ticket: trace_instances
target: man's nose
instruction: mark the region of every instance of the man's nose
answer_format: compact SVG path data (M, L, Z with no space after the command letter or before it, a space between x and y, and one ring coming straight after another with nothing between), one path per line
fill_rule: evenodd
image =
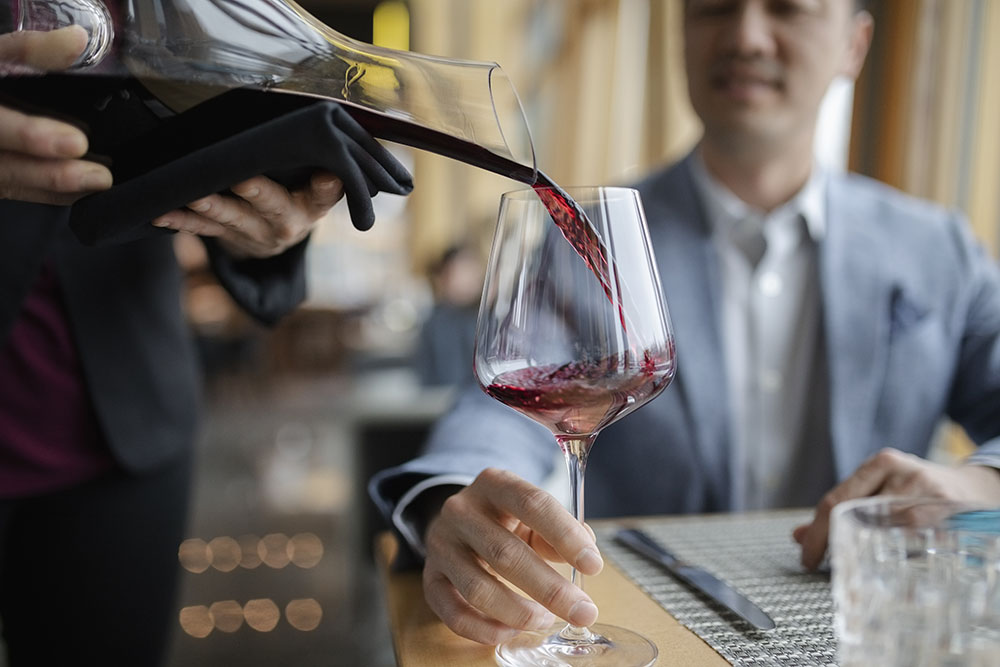
M775 43L772 23L766 7L766 0L745 0L731 16L731 20L725 33L725 45L731 54L747 57L766 55L772 55L775 48Z

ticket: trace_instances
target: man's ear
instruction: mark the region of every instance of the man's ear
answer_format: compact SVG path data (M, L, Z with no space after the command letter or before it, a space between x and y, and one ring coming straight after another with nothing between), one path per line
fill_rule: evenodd
M851 29L850 41L843 65L839 73L855 80L860 73L871 44L874 30L874 19L868 11L858 11L851 19Z

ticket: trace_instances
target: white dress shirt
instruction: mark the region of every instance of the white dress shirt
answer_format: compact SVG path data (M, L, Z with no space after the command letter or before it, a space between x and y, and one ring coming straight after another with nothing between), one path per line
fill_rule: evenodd
M829 395L818 268L818 244L825 234L826 175L815 165L811 178L789 202L768 213L750 207L711 176L697 154L690 164L718 254L722 287L720 320L731 428L731 479L735 510L813 505L834 482L829 423Z

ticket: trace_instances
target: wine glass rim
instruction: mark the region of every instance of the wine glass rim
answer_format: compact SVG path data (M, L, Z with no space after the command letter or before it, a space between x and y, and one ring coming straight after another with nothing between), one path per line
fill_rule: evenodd
M533 199L537 198L537 193L541 191L557 192L562 192L572 196L574 193L597 192L620 196L634 196L638 191L636 188L624 186L533 186L531 187L521 188L504 192L501 197L507 199L517 199L522 198Z
M898 525L892 521L893 517L921 510L935 510L937 518L932 521L924 519L925 523L916 527L935 527L941 525L945 520L956 516L974 513L1000 517L1000 507L987 503L981 503L936 497L922 496L886 495L858 498L844 501L836 505L831 514L831 521L871 528L887 528Z

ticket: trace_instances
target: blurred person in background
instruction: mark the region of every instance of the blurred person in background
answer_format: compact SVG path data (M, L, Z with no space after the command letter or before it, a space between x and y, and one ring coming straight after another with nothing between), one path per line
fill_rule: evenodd
M174 621L178 546L183 538L200 393L194 348L181 309L181 280L170 234L158 234L127 242L85 248L66 226L73 201L112 186L112 173L100 164L82 159L88 149L88 136L72 125L0 106L0 251L3 255L0 307L0 621L10 666L87 664L155 666L163 661ZM218 279L257 321L271 325L305 298L304 251L310 230L345 193L345 180L327 172L315 172L304 187L291 191L263 176L233 185L230 193L210 195L148 223L155 226L205 238ZM0 59L53 71L71 65L87 44L87 32L75 26L54 31L0 34ZM409 173L369 136L370 158L397 177L401 192L409 191ZM377 191L362 183L364 204Z
M460 386L469 384L473 380L472 365L477 312L485 270L484 262L474 247L466 242L459 242L448 247L430 269L430 281L435 302L428 316L422 324L413 358L413 364L421 383L428 386Z
M816 505L814 521L795 530L805 568L818 567L825 550L830 509L840 500L878 494L928 495L1000 506L1000 269L973 238L962 216L860 176L831 173L815 164L813 148L820 102L835 76L857 77L874 33L872 17L852 0L684 0L685 57L690 99L705 128L700 143L686 158L638 183L676 334L679 372L671 387L648 405L603 431L588 473L586 504L589 517L712 512ZM543 428L472 387L435 427L422 457L374 476L370 493L423 567L424 594L431 608L458 634L485 643L497 643L521 630L547 627L557 616L577 625L590 625L599 612L589 597L545 562L567 561L588 576L603 566L593 535L539 486L554 468L552 436ZM926 461L938 423L946 416L959 423L980 447L958 466ZM512 582L530 597L515 595L498 578Z

